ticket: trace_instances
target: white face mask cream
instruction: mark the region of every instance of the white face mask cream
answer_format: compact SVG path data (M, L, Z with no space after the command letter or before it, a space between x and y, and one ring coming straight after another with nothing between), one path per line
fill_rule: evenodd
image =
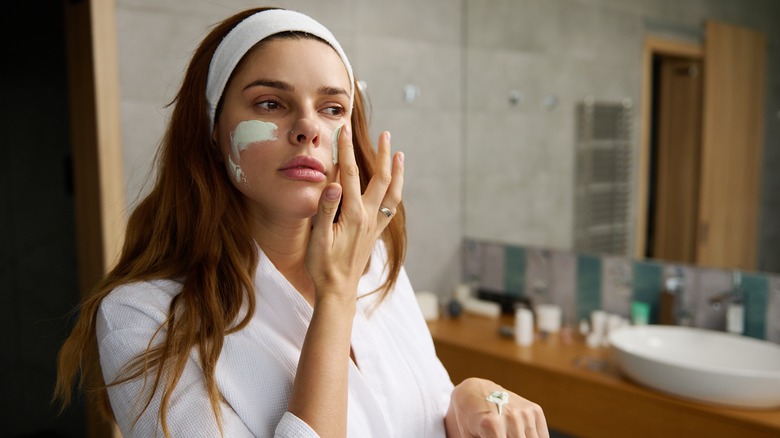
M274 140L278 138L277 136L278 126L273 123L256 120L247 120L239 123L231 134L231 153L228 157L229 164L232 172L237 182L246 182L246 178L240 166L240 153L245 150L250 144Z
M338 164L338 141L340 133L344 125L337 127L333 132L332 137L332 153L333 165Z
M233 160L232 155L228 155L228 162L231 170L237 182L242 183L240 182L246 183L246 178L240 166L237 165Z

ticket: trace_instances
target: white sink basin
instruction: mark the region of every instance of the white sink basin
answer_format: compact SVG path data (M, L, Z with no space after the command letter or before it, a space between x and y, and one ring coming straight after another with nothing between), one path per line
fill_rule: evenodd
M688 399L739 408L780 408L780 345L769 342L723 332L685 327L649 325L624 327L611 333L609 337L620 369L630 378L651 388Z

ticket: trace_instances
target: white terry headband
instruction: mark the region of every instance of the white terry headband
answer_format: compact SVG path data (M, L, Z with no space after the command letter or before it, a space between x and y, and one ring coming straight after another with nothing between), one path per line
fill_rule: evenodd
M281 9L275 9L259 12L243 20L226 35L220 43L211 59L208 75L206 90L206 95L211 126L213 128L217 107L232 72L247 52L259 42L270 36L283 32L294 31L304 32L320 38L328 43L339 55L347 70L350 83L350 112L354 99L354 78L352 68L344 51L330 31L317 21L299 12Z

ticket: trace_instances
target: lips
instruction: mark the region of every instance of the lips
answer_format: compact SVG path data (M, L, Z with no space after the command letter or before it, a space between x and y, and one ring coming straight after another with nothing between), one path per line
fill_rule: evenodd
M325 169L323 164L318 159L308 156L300 156L294 158L278 170L287 177L293 179L314 182L319 182L325 180Z

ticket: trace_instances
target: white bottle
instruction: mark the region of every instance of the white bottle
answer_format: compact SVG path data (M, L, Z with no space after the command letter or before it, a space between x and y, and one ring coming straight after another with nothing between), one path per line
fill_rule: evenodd
M591 331L587 339L587 343L592 349L602 345L607 335L607 329L608 313L603 310L595 310L591 312Z
M560 331L562 316L562 311L559 306L551 304L538 304L536 308L537 323L540 331L547 333L557 333Z
M515 341L518 345L525 346L531 345L533 343L534 333L534 324L532 312L526 308L518 308L515 312Z
M744 330L744 306L740 303L731 303L727 305L726 316L726 329L728 332L741 335Z

